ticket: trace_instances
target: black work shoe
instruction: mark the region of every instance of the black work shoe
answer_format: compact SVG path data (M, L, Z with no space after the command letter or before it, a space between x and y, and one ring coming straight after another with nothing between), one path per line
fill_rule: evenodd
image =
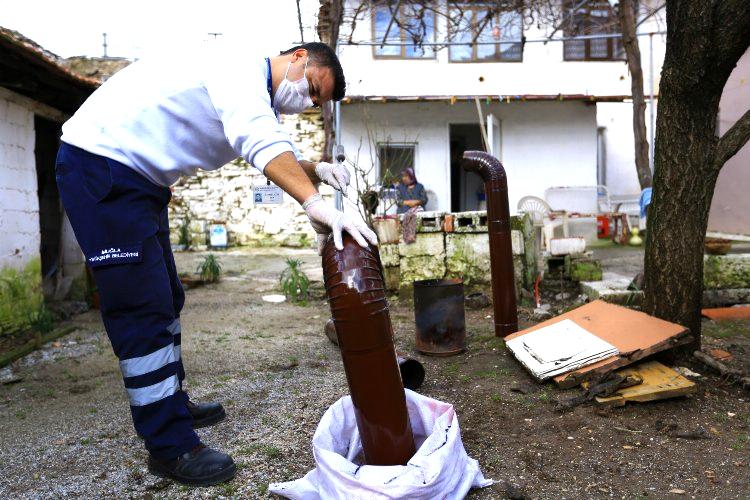
M148 469L154 475L171 479L179 483L192 486L209 486L228 481L233 478L236 472L236 465L230 456L207 447L201 445L173 460L159 460L149 456Z
M187 406L189 412L194 419L193 426L195 428L200 428L213 425L223 420L227 416L223 407L220 403L214 403L198 404L188 401Z

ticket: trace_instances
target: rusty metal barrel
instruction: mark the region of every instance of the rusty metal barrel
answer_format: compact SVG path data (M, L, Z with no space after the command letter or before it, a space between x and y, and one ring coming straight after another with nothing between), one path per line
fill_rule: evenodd
M344 250L337 251L330 237L323 250L323 269L325 285L335 329L354 408L366 463L370 465L405 465L416 451L406 405L405 394L399 370L379 255L374 247L363 248L346 233L343 238Z
M494 314L495 336L504 337L518 330L518 322L511 235L507 179L505 171L500 161L488 153L477 151L465 151L463 157L463 170L475 172L483 179L487 201L487 213L491 270L492 291Z
M413 287L416 334L415 342L417 350L424 354L436 356L447 356L462 353L466 348L464 296L464 289L462 280L456 279L432 279L414 281Z

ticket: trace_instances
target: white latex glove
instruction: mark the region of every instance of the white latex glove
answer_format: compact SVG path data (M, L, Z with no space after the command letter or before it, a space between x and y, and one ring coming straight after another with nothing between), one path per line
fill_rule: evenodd
M318 254L321 255L328 235L333 233L335 247L339 250L343 249L342 231L346 231L363 247L367 247L369 243L377 246L377 238L374 232L363 222L353 218L343 212L324 202L319 193L308 198L302 205L317 235Z
M334 164L326 162L320 162L315 166L314 170L316 174L321 181L338 190L346 197L346 189L350 182L350 174L347 168L341 163Z

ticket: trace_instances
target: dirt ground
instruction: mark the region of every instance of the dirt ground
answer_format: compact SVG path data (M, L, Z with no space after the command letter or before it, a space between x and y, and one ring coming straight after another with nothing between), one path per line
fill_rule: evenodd
M218 426L198 431L205 443L231 453L240 466L234 482L211 488L193 490L147 474L145 450L133 431L118 367L96 310L85 313L69 321L79 329L13 365L12 372L23 380L0 388L0 498L114 497L129 498L266 498L268 483L301 477L314 466L310 439L325 409L348 392L339 354L322 332L329 314L320 283L315 283L313 300L306 306L265 303L260 296L277 291L277 280L287 255L302 258L310 278L321 280L319 258L310 251L259 249L219 253L226 274L221 283L189 290L183 316L183 347L189 392L195 400L219 400L226 406L229 418ZM637 497L750 498L750 395L697 365L688 365L701 375L698 392L690 397L607 410L587 404L566 412L555 411L555 401L578 395L578 390L561 391L552 386L535 384L492 334L491 309L467 311L468 352L451 358L419 357L428 373L421 393L455 404L467 453L478 460L485 475L500 483L471 493L472 498L507 498L509 491L515 498L632 498ZM707 325L705 343L723 347L742 359L750 358L750 322ZM390 308L399 350L415 354L413 311L407 303L394 300ZM182 253L177 256L179 270L193 272L204 253ZM681 431L699 439L673 437Z

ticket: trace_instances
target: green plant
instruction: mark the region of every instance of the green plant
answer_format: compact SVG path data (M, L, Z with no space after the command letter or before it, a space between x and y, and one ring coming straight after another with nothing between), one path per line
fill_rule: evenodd
M24 269L6 268L0 269L0 335L16 335L24 332L30 328L30 318L39 311L43 304L41 289L41 268L39 260L32 260Z
M35 331L41 333L48 333L53 329L54 321L52 314L42 301L37 309L29 313L28 318L29 326Z
M190 238L189 226L191 221L189 213L188 212L183 220L178 230L178 245L184 245L185 250L189 248L191 243Z
M301 269L302 261L298 259L287 258L285 262L287 266L282 272L280 276L280 283L282 291L291 301L302 305L306 305L308 296L309 280L305 273Z
M214 283L219 281L221 276L221 266L217 258L213 254L209 253L199 265L197 271L200 275L201 280L208 283Z

